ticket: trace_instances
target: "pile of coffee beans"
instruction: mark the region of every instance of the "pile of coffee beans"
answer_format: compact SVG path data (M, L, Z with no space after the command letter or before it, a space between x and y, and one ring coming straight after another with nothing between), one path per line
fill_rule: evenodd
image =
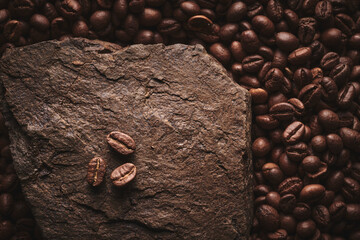
M50 39L63 40L72 37L107 40L124 46L136 43L150 44L155 43L172 44L176 43L201 44L220 62L225 66L235 81L249 90L252 97L253 125L252 130L252 147L255 176L255 211L251 239L322 239L351 240L360 239L360 41L360 1L354 0L244 0L240 1L224 0L52 0L0 0L0 54L7 48L26 45ZM16 181L8 148L8 140L5 133L1 137L1 172L0 191L1 195L0 206L1 211L0 239L8 239L2 233L4 229L17 227L19 220L13 217L18 202L24 203L18 191L10 190ZM3 208L5 198L12 199L13 207Z
M13 240L20 239L24 240L33 239L42 239L40 230L37 226L30 209L26 202L22 193L18 178L15 172L11 155L9 148L9 139L6 127L5 126L3 117L0 113L0 192L0 240L5 240L9 239Z

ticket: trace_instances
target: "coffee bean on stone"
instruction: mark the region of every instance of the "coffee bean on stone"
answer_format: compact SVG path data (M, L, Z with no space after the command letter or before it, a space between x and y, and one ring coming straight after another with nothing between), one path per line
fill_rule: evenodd
M98 157L94 157L96 158L91 159L88 165L87 180L88 183L92 186L97 186L101 184L104 178L104 176L106 172L106 165L105 161L102 158Z
M301 138L303 137L305 130L304 124L298 121L294 121L294 122L287 126L283 133L283 139L286 144L294 144L300 141Z
M127 155L133 153L136 147L135 141L128 135L124 133L116 131L112 131L106 138L109 145L118 152L123 155Z
M119 187L123 187L134 179L136 175L136 167L134 164L130 163L127 163L122 165L117 168L112 172L110 177L114 186Z
M280 222L280 217L276 209L272 207L269 205L263 204L256 209L255 214L256 218L258 219L260 224L265 230L270 231L274 231L279 228Z

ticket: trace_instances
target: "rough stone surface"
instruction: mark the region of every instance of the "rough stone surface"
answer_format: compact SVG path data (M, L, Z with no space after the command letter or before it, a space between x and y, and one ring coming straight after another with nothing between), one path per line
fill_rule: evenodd
M175 45L166 47L162 45L136 45L122 49L116 45L95 41L73 39L62 42L50 41L8 51L0 62L0 73L3 111L10 129L11 149L16 170L20 178L23 189L46 239L220 239L247 239L252 216L252 167L249 147L251 122L249 94L228 77L224 68L200 46ZM106 135L113 130L119 130L131 136L136 141L137 149L131 156L123 157L114 152L106 143ZM133 162L137 167L137 175L133 182L121 189L113 187L109 178L111 171L125 162ZM92 188L86 181L87 162L95 156L101 156L108 164L104 182L97 188Z

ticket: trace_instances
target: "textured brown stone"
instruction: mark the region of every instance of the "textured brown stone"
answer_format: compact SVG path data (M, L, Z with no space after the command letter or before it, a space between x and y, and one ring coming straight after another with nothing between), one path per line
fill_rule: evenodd
M8 125L15 168L19 176L23 189L46 239L247 239L252 219L252 188L250 147L250 126L251 120L249 94L230 79L223 67L200 46L175 45L166 47L162 45L136 45L122 49L116 45L97 41L73 39L62 42L50 41L12 50L6 53L0 62L0 73L3 111ZM106 136L112 131L121 131L132 137L136 143L136 151L131 155L123 156L115 152L106 142ZM137 166L137 174L134 180L123 188L117 188L111 185L110 174L116 167L129 161ZM107 168L104 182L95 189L86 182L88 160L100 155L106 162Z

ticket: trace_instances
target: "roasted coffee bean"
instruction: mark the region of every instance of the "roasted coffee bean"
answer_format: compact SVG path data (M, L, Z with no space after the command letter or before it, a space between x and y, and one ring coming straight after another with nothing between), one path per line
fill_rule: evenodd
M342 171L335 171L331 173L327 176L326 187L326 189L336 192L340 191L343 185L344 181L344 175Z
M110 177L114 186L119 187L121 187L127 184L133 180L135 178L136 174L136 167L134 164L130 163L127 163L122 165L117 168L112 172Z
M292 98L288 100L288 104L289 103L293 106L294 110L294 115L298 117L302 116L305 110L305 106L303 104L299 99L295 98Z
M91 159L88 165L87 180L88 183L93 186L97 186L101 184L104 178L104 176L106 172L106 165L105 161L101 158L100 157L96 157L92 159Z
M258 55L250 55L252 56L245 57L242 62L242 63L244 70L250 73L254 73L259 71L262 67L264 65L264 61L263 57L262 57Z
M128 7L129 11L135 14L138 14L143 12L145 8L145 0L130 0L128 4Z
M258 2L255 2L253 3L249 5L248 4L248 8L247 17L249 18L253 18L253 17L258 15L263 14L264 9L262 5Z
M321 97L321 89L320 85L316 84L308 84L301 89L298 95L298 97L303 103L306 108L311 108L315 106L317 104Z
M327 227L330 223L330 215L329 211L325 206L321 205L318 205L314 207L312 211L312 217L316 223L318 227L323 228Z
M285 52L291 52L295 50L299 45L299 41L297 37L294 35L288 32L280 32L276 34L276 44L278 48Z
M254 88L249 90L250 93L252 98L252 103L257 104L261 104L266 103L267 99L268 99L268 95L267 91L261 88Z
M5 239L3 240L10 239L14 231L14 227L10 220L3 220L5 221L0 221L0 239Z
M62 0L58 7L58 10L63 17L68 19L71 20L75 20L81 13L81 6L79 2L75 0Z
M338 154L342 151L343 147L343 143L341 137L339 135L335 134L331 133L333 134L328 134L326 137L326 141L329 151L334 154Z
M274 55L272 62L272 67L281 69L285 69L285 68L287 64L287 56L284 52L279 50L275 50Z
M335 24L336 27L338 28L347 35L351 35L355 30L355 23L352 18L348 15L346 14L340 13L336 15L334 20Z
M298 68L294 73L293 79L298 88L300 89L306 85L310 83L311 83L312 79L312 74L310 70L306 68Z
M242 31L240 38L240 40L244 50L249 53L256 53L258 50L260 46L260 42L256 34L253 30L247 30L243 32Z
M340 63L334 67L331 71L329 75L336 83L338 86L342 86L346 84L350 75L351 68L346 64Z
M15 20L9 20L4 26L3 34L7 41L13 42L17 42L22 34L22 29L21 24L19 21Z
M13 210L14 200L12 195L8 193L2 193L4 194L0 194L0 214L4 216L9 216Z
M279 193L272 191L273 192L269 192L266 196L266 201L268 204L276 209L280 208L279 207L280 198L281 198L279 194Z
M303 136L305 131L305 125L298 121L296 121L287 126L283 133L283 139L286 144L294 144L300 141L300 140Z
M334 201L329 208L329 210L330 216L332 221L338 221L342 219L345 216L346 212L346 204L344 202L340 201Z
M34 14L30 19L30 24L35 28L40 31L44 31L48 30L50 26L50 22L49 21L44 15L38 14Z
M339 63L339 55L337 53L333 52L329 52L323 56L320 62L320 66L325 70L330 70L334 67Z
M277 164L271 163L266 163L262 168L262 174L266 180L270 182L273 185L277 185L283 180L284 176L284 175L280 168Z
M288 214L292 213L292 212L296 205L296 198L294 194L286 194L282 196L279 203L279 207L281 211Z
M112 7L113 1L114 0L97 0L98 5L103 8L108 9L110 9Z
M265 89L270 92L274 92L280 89L284 81L284 76L281 70L277 68L273 68L269 70L265 76L264 80L265 82Z
M323 77L319 82L319 83L321 86L321 96L323 100L331 102L336 100L338 93L338 88L334 80L328 77Z
M311 141L311 145L312 149L316 152L318 152L320 153L325 151L327 147L326 143L326 139L325 136L321 135L316 135L318 136L314 136Z
M191 1L185 1L180 4L180 8L187 16L191 16L199 14L200 10L200 6L196 3Z
M347 109L351 107L352 101L354 99L356 92L356 90L353 84L350 83L345 86L338 92L337 101L338 104L340 108L345 109Z
M295 162L290 160L287 155L288 154L284 153L279 156L279 161L278 163L280 168L286 176L292 176L296 175L296 174L298 170L298 164Z
M276 0L269 0L266 7L266 12L268 16L271 20L275 22L279 22L282 18L284 10L283 9L281 5L280 1Z
M327 47L331 49L335 49L341 45L342 36L342 32L339 29L335 28L330 28L321 33L321 42Z
M236 22L240 21L246 16L247 10L247 5L240 1L232 4L229 8L226 14L226 18L228 22Z
M287 103L283 102L285 103L278 103L273 105L269 110L269 112L272 116L280 121L288 121L292 119L294 115L295 110L293 106L291 104Z
M306 64L309 60L311 56L312 52L310 47L301 47L303 48L299 48L290 53L288 57L288 60L292 65L299 66Z
M223 64L225 65L229 63L231 58L231 54L229 50L223 44L219 43L214 43L216 44L211 45L209 50L212 55Z
M355 162L357 163L353 163L351 167L351 177L356 180L359 181L360 181L360 162Z
M301 43L305 45L309 45L314 39L315 38L316 30L314 26L306 24L299 24L298 33L297 35Z
M303 183L301 179L297 177L290 177L292 178L288 178L281 182L278 187L278 191L280 195L292 194L296 195L300 192L303 187Z
M116 131L112 131L107 137L107 141L110 146L114 149L121 154L126 155L133 153L136 147L135 141L128 135L124 133Z
M252 18L252 26L253 26L255 31L256 31L260 34L265 36L266 37L270 37L274 34L275 30L275 27L272 21L267 17L263 15L258 15Z
M246 54L240 42L238 41L233 41L230 46L230 50L234 59L239 62L241 62L244 58L246 55Z
M248 75L244 75L237 79L235 79L238 83L246 88L259 88L261 86L260 83L256 77Z
M341 128L339 132L341 137L343 141L344 146L356 152L360 152L359 148L360 144L360 136L359 132L356 131L349 128L343 127L345 128Z
M355 180L351 178L345 176L343 186L341 190L342 194L345 198L347 200L351 202L354 202L359 201L360 197L360 184Z
M304 142L300 142L293 145L290 145L286 147L286 153L288 157L291 161L298 162L302 161L304 157L306 157L308 154L308 150L307 146Z
M239 28L238 24L230 23L222 26L219 31L219 36L222 42L223 42L227 43L232 41L233 39L234 41L235 36L238 32Z
M320 42L316 40L309 45L312 51L312 55L311 62L313 62L313 63L318 61L324 56L325 52L325 46Z
M267 239L272 240L286 240L288 236L287 231L284 229L278 229L277 231L270 233L267 234Z
M269 153L271 149L271 145L267 138L261 137L259 137L254 141L252 145L252 149L254 156L259 157L263 157L267 155Z
M360 204L348 204L346 207L346 219L350 221L359 221L360 219Z
M72 32L75 37L87 37L89 30L87 23L85 21L79 20L73 24Z
M289 215L280 215L280 228L284 229L286 230L288 234L294 234L296 230L297 221L295 220L293 216Z
M263 204L256 209L255 214L256 218L258 219L260 224L265 230L269 231L273 231L277 230L280 224L280 217L276 209L272 207L269 205Z
M305 203L300 202L298 203L297 203L293 211L293 215L297 220L302 221L303 221L309 218L311 214L311 209L309 205Z
M334 112L330 110L324 109L318 113L318 120L321 125L326 129L329 131L332 131L337 129L339 125L339 119L338 115Z
M150 8L145 8L143 12L140 14L140 18L139 18L141 26L150 27L155 26L160 23L161 19L161 13L159 10Z
M314 221L310 219L305 221L297 223L297 225L296 232L298 236L305 239L309 239L315 234L316 230L316 225Z
M310 156L305 157L302 161L301 165L305 172L312 174L320 173L319 172L323 166L320 160L317 156L310 155Z
M320 1L316 4L315 11L315 18L321 22L323 22L330 21L332 17L332 6L330 2L326 1Z
M319 184L311 184L309 185L305 186L301 191L299 195L299 200L304 202L307 203L311 203L319 201L324 195L325 193L325 187Z

